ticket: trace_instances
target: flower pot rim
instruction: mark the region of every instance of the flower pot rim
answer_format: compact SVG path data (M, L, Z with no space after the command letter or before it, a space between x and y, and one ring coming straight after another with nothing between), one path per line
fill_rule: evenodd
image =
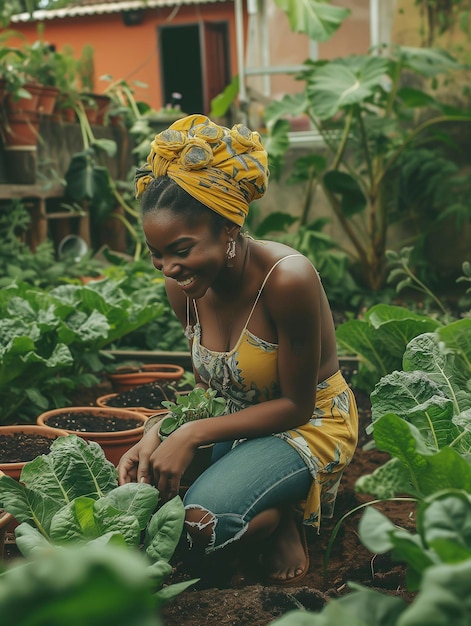
M39 424L23 424L21 425L6 425L0 426L0 435L9 433L8 431L12 433L23 432L35 434L49 434L51 435L50 439L55 439L61 436L66 436L70 433L63 429L59 429L53 428L47 425ZM0 475L7 472L2 472L1 467L3 467L9 471L20 471L28 461L8 462L0 462Z
M140 426L130 429L112 432L102 431L77 431L69 429L62 429L68 434L75 434L85 438L106 438L110 440L121 438L125 435L130 436L143 432L145 423L149 417L145 413L134 410L111 407L99 406L91 406L77 406L65 407L49 410L39 415L37 419L37 423L47 425L47 421L49 417L53 417L65 413L93 413L103 417L120 417L130 419L136 419L142 422ZM56 430L56 427L48 426L51 430Z
M96 400L97 406L104 409L121 409L140 413L148 417L151 415L160 413L161 412L168 412L168 409L159 409L140 406L132 407L112 407L107 404L109 400L116 397L121 394L115 392L115 393L106 394L98 397Z

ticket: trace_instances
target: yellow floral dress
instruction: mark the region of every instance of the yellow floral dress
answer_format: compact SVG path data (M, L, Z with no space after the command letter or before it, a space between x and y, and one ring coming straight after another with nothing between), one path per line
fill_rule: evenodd
M358 415L354 395L339 371L317 385L316 406L309 422L297 428L274 434L286 441L296 449L308 467L313 479L307 499L303 504L305 524L319 528L321 516L332 517L338 488L344 470L350 461L356 448L358 435ZM249 406L281 397L278 375L278 345L259 338L250 332L247 327L268 278L278 263L289 257L301 255L289 255L276 262L265 278L239 339L234 348L228 352L217 352L208 349L201 344L201 332L196 301L191 301L195 314L196 323L190 327L190 301L187 310L188 324L186 334L192 341L192 358L194 367L203 381L225 398L228 404L228 412L235 413Z

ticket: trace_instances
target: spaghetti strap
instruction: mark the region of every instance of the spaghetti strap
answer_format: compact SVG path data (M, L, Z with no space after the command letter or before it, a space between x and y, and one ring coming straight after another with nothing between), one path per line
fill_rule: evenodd
M276 262L274 264L269 271L266 276L259 290L244 327L242 331L243 333L247 328L253 313L260 298L263 290L270 276L279 263L286 259L294 257L299 257L304 255L300 254L290 254L280 259Z
M190 300L188 297L186 300L186 327L184 333L187 339L190 341L194 338L194 332L193 327L191 323L190 316ZM194 312L195 310L196 323L199 324L199 318L196 304L196 300L192 300L193 304Z

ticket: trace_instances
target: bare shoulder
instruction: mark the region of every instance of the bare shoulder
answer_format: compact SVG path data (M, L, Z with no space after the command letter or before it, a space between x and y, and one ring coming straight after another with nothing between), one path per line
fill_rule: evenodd
M300 292L311 291L313 288L316 292L320 287L320 281L317 271L309 260L303 255L294 249L288 246L274 242L262 242L258 249L259 253L262 260L265 276L269 276L264 290L268 294L274 293L286 297L295 296Z

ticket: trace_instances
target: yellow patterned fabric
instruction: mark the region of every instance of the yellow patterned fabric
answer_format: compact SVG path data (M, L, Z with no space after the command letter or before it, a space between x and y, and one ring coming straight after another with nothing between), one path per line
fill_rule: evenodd
M268 166L267 153L262 144L260 134L240 124L234 126L230 129L216 124L204 115L191 115L175 122L166 130L156 135L151 144L151 150L143 167L136 170L135 185L137 198L143 193L152 179L167 175L192 196L209 208L241 227L247 215L250 202L263 196L266 190L268 178Z

